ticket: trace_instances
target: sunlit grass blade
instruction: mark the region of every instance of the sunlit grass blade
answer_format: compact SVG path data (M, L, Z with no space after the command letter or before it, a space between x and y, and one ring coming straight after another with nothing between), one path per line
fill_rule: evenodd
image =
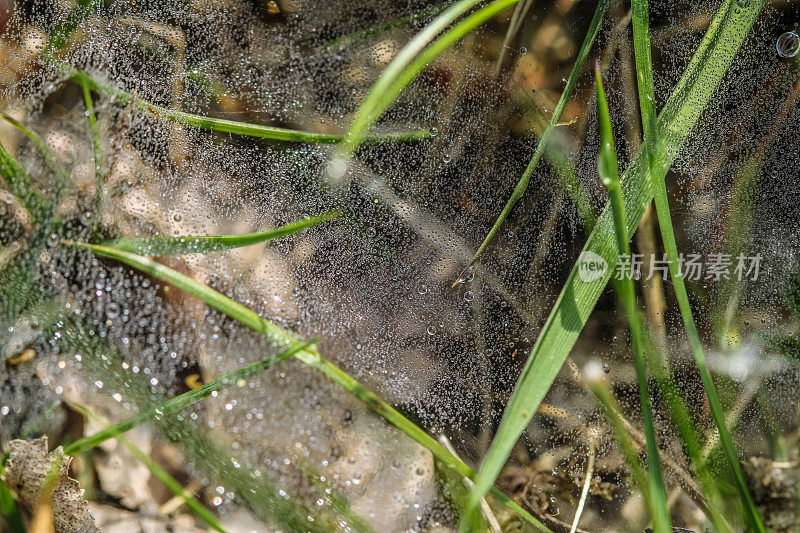
M308 503L287 487L278 485L271 476L257 475L253 467L230 447L207 433L200 424L176 414L170 417L156 416L150 418L151 422L170 440L183 448L184 452L192 457L196 465L218 479L224 480L226 486L260 518L283 527L288 531L310 531L326 533L334 529L340 518L332 515L327 509ZM92 330L82 325L80 317L62 313L63 307L53 309L37 308L37 316L50 337L58 332L60 349L70 352L82 354L81 369L102 380L107 390L114 389L124 392L126 401L138 412L151 412L153 408L167 401L153 389L148 379L131 379L131 373L117 371L123 362L123 356L113 347L98 339Z
M83 95L90 127L90 135L93 148L95 183L95 203L94 207L95 213L95 233L102 221L103 185L103 173L102 150L99 135L99 130L96 117L94 110L94 106L89 85L83 78L80 82Z
M173 110L148 102L119 89L96 81L83 71L75 70L71 75L72 80L111 100L123 105L132 105L138 109L151 112L175 123L218 132L268 139L276 141L289 142L331 144L341 143L345 139L345 135L317 133L210 117ZM430 137L430 132L426 130L369 136L364 142L403 142L420 140Z
M511 450L553 382L611 276L617 260L615 240L610 210L606 206L582 251L600 255L610 266L601 278L585 283L578 275L579 262L574 266L526 362L491 446L485 458L471 497L471 509L475 510L480 499L492 485L507 459ZM659 120L656 159L660 164L655 170L662 179L694 129L702 112L718 87L764 4L763 0L755 1L743 7L733 0L725 0L666 105ZM632 235L652 198L647 162L640 151L623 174L625 209L628 216L628 234Z
M479 26L519 0L496 0L466 17L459 23L432 42L437 35L464 13L477 4L480 0L461 0L446 10L423 29L396 55L375 83L357 111L344 142L340 147L334 159L339 163L328 168L333 179L341 178L337 174L344 168L357 147L366 139L369 130L395 101L405 87L409 84L425 69L427 65Z
M106 428L97 433L82 438L67 446L64 451L68 455L74 456L89 450L108 440L118 436L158 417L164 417L181 410L211 396L215 392L220 391L259 372L267 369L293 355L297 352L305 349L312 345L314 341L297 343L287 350L278 355L265 358L238 369L206 384L196 390L192 390L164 402L156 407L142 412L137 415Z
M338 212L330 212L319 215L305 218L277 228L263 231L239 235L163 237L143 237L139 238L127 237L106 241L102 245L119 250L143 255L158 256L221 251L239 247L248 246L281 238L295 234L304 230L334 219L338 216Z
M650 41L648 0L632 0L632 19L638 90L644 137L643 151L652 183L660 230L679 307L690 343L709 403L710 409L719 433L720 441L727 460L750 528L756 531L764 531L764 526L748 489L734 445L725 421L725 414L707 365L701 341L693 318L685 285L680 270L679 256L670 211L664 175L658 172L657 151L657 124ZM761 5L761 2L755 1L753 5Z
M565 87L554 110L548 125L541 135L533 155L527 167L506 204L489 232L470 261L466 268L475 264L494 238L516 204L526 191L533 174L539 163L549 140L560 121L564 110L574 90L586 59L596 38L608 7L608 0L600 0L596 9L594 16L575 61ZM585 208L580 210L587 213L591 209L583 207L582 195L578 195L578 205ZM570 195L575 198L575 194Z
M648 390L647 372L643 350L641 327L632 276L625 275L620 283L616 284L624 309L629 321L642 418L646 442L649 486L649 504L655 532L666 533L671 529L671 523L656 437L650 396ZM595 70L598 114L601 137L601 144L598 160L599 174L608 191L619 256L630 257L629 237L622 194L610 115L600 72L598 65Z
M188 508L212 529L221 533L228 533L217 517L201 503L164 469L132 442L119 433L115 438L122 444L143 464L147 467L154 476L160 481L175 495L181 497ZM73 405L76 410L88 418L106 423L85 407Z
M48 202L41 193L34 187L26 170L0 145L0 174L4 179L10 191L27 211L35 221L39 221L46 215L48 208Z
M189 277L146 257L100 245L69 242L69 244L90 250L98 256L119 261L183 290L248 327L264 335L271 341L285 348L297 341L291 332L265 319L246 307ZM317 370L360 400L369 408L427 449L438 459L464 476L474 479L477 475L471 468L450 453L435 439L351 376L326 359L312 346L296 350L292 355L300 361ZM492 485L487 491L540 532L550 530Z
M62 182L66 182L69 178L68 174L55 160L51 151L38 134L37 134L20 122L6 113L0 112L1 117L30 139L34 143L41 154L51 172L58 177Z

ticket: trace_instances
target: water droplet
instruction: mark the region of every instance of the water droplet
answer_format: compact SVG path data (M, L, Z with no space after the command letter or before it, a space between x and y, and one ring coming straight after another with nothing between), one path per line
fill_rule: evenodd
M526 47L521 47L519 51L521 55L523 55L527 54L528 51Z
M449 163L451 160L451 156L449 155L444 155L442 159L445 164Z
M175 213L173 217L173 219L175 222L179 222L183 219L182 218L181 214L177 213Z
M474 300L474 293L471 291L466 291L464 295L464 300L468 302L470 302Z
M438 128L434 127L433 126L430 130L430 133L432 137L434 137L438 135Z
M474 269L473 267L469 267L464 273L462 277L462 282L465 283L469 283L473 281L475 276Z
M792 30L783 34L779 37L776 43L776 49L780 57L788 58L796 56L800 50L800 36Z
M428 327L426 331L427 331L428 335L429 335L433 336L436 332L436 331L435 327L431 325L431 326Z
M337 181L344 177L347 171L347 162L342 159L337 157L331 160L327 166L326 171L328 175L332 180Z
M106 307L106 314L109 319L114 319L118 317L120 313L120 305L115 302L110 302Z
M418 288L418 293L421 295L423 295L427 293L428 291L428 289L426 285L425 284L421 284Z

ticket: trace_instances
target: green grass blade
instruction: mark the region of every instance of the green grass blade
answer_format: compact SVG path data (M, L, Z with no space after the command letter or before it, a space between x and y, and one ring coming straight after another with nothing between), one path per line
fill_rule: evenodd
M541 136L532 158L509 199L489 232L470 261L466 268L475 264L498 232L501 227L518 201L524 194L545 150L547 144L561 118L563 112L576 85L584 63L599 32L600 26L608 7L608 0L600 0L596 9L595 14L572 69L564 89L548 124ZM590 211L590 208L582 208L582 212ZM578 205L583 206L583 201L579 200ZM575 194L570 195L575 198Z
M85 104L90 127L90 135L93 148L95 179L95 198L94 229L96 233L102 221L103 186L102 152L99 135L99 131L89 84L83 79L80 84L82 89Z
M337 212L330 212L319 215L305 218L277 228L263 231L239 235L207 236L157 237L150 237L134 238L128 237L102 242L104 246L119 250L143 255L158 256L220 251L252 245L289 236L315 226L334 219L339 216Z
M180 416L167 417L151 417L153 424L169 439L183 448L186 454L191 455L198 465L226 484L259 518L274 522L289 531L311 531L325 533L333 530L340 519L314 504L307 504L305 500L288 489L279 485L269 476L257 476L244 458L238 457L234 450L209 436L207 431L195 423ZM127 400L133 404L138 412L146 412L166 401L155 392L147 379L130 379L130 374L117 372L123 360L122 355L112 347L98 340L92 329L81 324L81 319L69 313L64 315L60 305L54 309L41 308L36 314L41 324L50 323L46 328L50 339L57 330L60 334L59 347L72 353L82 353L82 369L101 379L109 389L124 390ZM285 494L279 493L282 487Z
M192 390L164 402L158 406L144 411L123 421L106 428L94 434L82 438L67 446L64 450L65 454L73 456L89 450L108 440L116 437L152 420L172 414L196 403L210 396L215 392L223 390L228 387L261 371L265 370L313 344L313 340L306 342L298 342L289 349L276 356L267 357L236 370L204 385L196 390Z
M518 2L520 0L495 0L488 5L476 11L431 43L434 38L451 23L479 2L479 0L460 0L431 22L408 43L404 47L390 63L373 86L356 113L347 135L346 140L340 147L333 161L339 161L340 165L331 165L337 170L328 174L339 173L339 167L346 168L347 163L356 149L366 138L367 133L388 107L394 103L404 88L414 80L425 68L431 62L469 33L504 9ZM332 178L338 179L340 175L331 175Z
M763 532L764 526L750 494L726 423L724 410L719 400L713 380L707 365L701 341L693 318L685 285L680 270L679 258L669 205L664 176L658 173L656 157L657 125L649 27L648 0L632 0L632 19L638 90L644 137L644 152L650 172L661 234L678 303L690 343L700 374L714 420L719 432L720 440L745 512L746 521L752 530ZM761 2L752 2L755 6Z
M166 471L152 459L125 437L121 435L116 438L140 461L145 465L156 478L160 481L175 495L180 497L184 500L184 504L197 516L211 528L221 533L227 533L227 531L217 517L206 507L200 502Z
M587 368L584 374L590 389L599 403L605 418L611 425L616 438L636 484L642 492L649 508L653 508L651 490L647 476L640 462L638 454L633 444L633 440L627 430L623 421L622 412L612 392L602 377L602 371L599 367L599 363L594 363L598 368Z
M119 433L115 438L122 444L143 464L147 467L154 476L160 481L175 495L183 498L185 505L210 527L221 533L228 533L217 517L156 462L133 443ZM100 418L85 407L74 405L75 409L88 418L104 423Z
M19 505L10 488L0 479L0 516L2 516L3 522L10 533L25 533L26 529L19 509Z
M70 75L72 80L109 99L124 105L132 104L138 109L151 112L163 117L172 122L207 130L287 142L331 144L341 143L345 139L345 135L317 133L241 122L192 114L168 109L135 97L128 93L109 85L99 83L83 71L77 70ZM368 142L400 142L417 141L430 137L430 132L426 130L372 136L364 140Z
M75 30L86 20L95 13L101 2L94 0L79 0L65 16L60 24L50 36L42 51L41 55L50 60L59 52L64 49Z
M51 151L44 142L39 135L32 131L23 124L14 118L4 112L0 112L1 117L30 139L36 146L42 155L45 162L53 174L60 178L62 182L66 183L69 177L62 167L56 163Z
M616 261L616 251L610 209L606 206L582 251L599 254L610 266L603 278L584 283L578 275L578 263L574 266L557 301L540 334L521 374L480 472L471 499L472 510L491 486L505 463L513 447L550 387L612 274ZM713 95L764 4L764 0L756 0L743 7L733 0L726 0L723 4L664 109L659 121L659 135L657 147L658 175L662 178L691 134L704 108ZM623 175L625 208L628 218L628 235L633 234L653 196L647 166L640 151Z
M641 328L632 277L624 276L621 282L616 285L626 314L629 320L642 416L647 452L650 512L656 532L667 533L671 530L671 525L653 418L651 401L648 390L647 375L642 343ZM609 193L609 201L613 217L618 253L630 258L629 238L619 175L609 109L598 64L595 70L598 114L602 141L598 161L599 174Z
M48 208L48 203L42 194L32 185L30 178L25 169L0 145L0 174L4 179L10 191L27 211L35 221L41 220L46 216Z
M270 322L244 306L187 276L143 256L100 245L67 242L72 245L87 249L99 256L119 261L183 290L248 327L264 335L270 340L280 346L286 347L296 342L292 333ZM326 359L314 347L306 347L295 351L292 355L304 363L317 370L360 400L368 407L428 450L438 459L464 476L474 479L477 475L472 469L448 451L436 440L348 374ZM550 531L546 527L492 485L487 490L496 498L539 531Z

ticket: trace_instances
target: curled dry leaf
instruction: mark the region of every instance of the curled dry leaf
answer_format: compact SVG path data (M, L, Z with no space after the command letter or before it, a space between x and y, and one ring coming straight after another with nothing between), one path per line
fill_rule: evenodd
M84 493L77 481L68 477L70 458L64 455L62 446L48 454L47 437L42 437L31 441L14 440L9 443L9 458L4 474L4 481L15 491L21 505L34 516L43 499L49 497L48 505L52 507L53 523L56 533L88 533L100 531L97 526L84 498ZM57 465L57 473L51 483L48 476Z

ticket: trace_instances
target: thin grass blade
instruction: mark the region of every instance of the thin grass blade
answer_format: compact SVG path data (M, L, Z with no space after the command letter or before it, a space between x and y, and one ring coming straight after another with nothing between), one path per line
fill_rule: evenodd
M400 93L425 69L427 65L479 26L519 0L495 0L486 6L474 12L434 41L428 46L429 42L443 29L476 4L479 0L461 0L436 18L402 49L380 76L359 108L346 136L346 140L340 147L329 168L329 176L335 179L340 178L341 169L345 169L350 158L357 148L366 138L366 134L390 105L395 102Z
M478 502L492 485L507 459L511 450L553 382L611 276L617 260L610 209L606 207L582 251L599 255L610 265L604 276L590 282L583 282L578 275L578 263L574 266L540 334L521 374L480 472L471 499L471 510L477 508ZM733 0L725 0L665 107L659 121L657 150L658 174L662 178L691 134L703 110L712 97L764 5L764 0L754 1L743 7ZM652 197L647 163L640 151L623 175L625 208L628 217L628 235L632 235Z
M102 221L103 187L103 169L102 150L99 135L99 131L89 84L84 80L80 83L82 90L90 127L90 135L93 148L95 181L95 227L94 229L96 233Z
M127 237L106 241L102 245L119 250L142 255L159 256L220 251L252 245L289 236L339 217L337 212L330 212L319 215L305 218L277 228L263 231L239 235L207 236L157 237L145 237L137 238Z
M255 312L189 277L146 257L104 246L66 241L66 243L89 250L99 256L119 261L183 290L248 327L264 335L270 340L285 348L297 342L292 333L259 316ZM474 479L477 475L472 469L448 451L435 439L351 376L326 359L314 348L310 346L295 351L292 355L302 362L317 370L357 398L373 411L427 449L440 461L465 476ZM495 487L491 486L487 490L502 503L539 531L550 531L546 527Z
M671 529L671 523L655 431L651 400L648 390L647 373L643 348L641 327L632 276L623 276L622 280L615 285L629 321L642 416L647 452L649 491L650 497L648 501L655 531L659 533L668 533ZM598 64L595 70L598 114L602 141L598 159L599 174L609 193L609 202L613 217L617 248L620 256L630 257L629 238L619 175L609 109Z
M41 193L32 184L29 176L25 169L0 145L0 174L4 179L10 191L17 199L20 203L36 221L41 220L46 216L48 208L48 202Z
M657 125L649 27L649 15L648 0L632 0L632 21L639 99L644 137L643 151L646 156L652 182L660 230L679 307L714 419L720 435L720 441L731 471L745 514L746 521L752 530L762 532L765 528L749 492L728 428L725 422L725 413L719 400L713 380L707 365L701 342L692 314L687 293L680 269L679 256L670 211L664 176L658 173L656 157Z
M408 25L421 18L438 14L448 7L446 2L429 7L384 24L339 37L319 47L326 50L340 49L348 44L362 40L374 35L380 34L401 27Z
M65 454L73 456L89 450L108 440L125 433L143 424L179 411L200 401L232 385L257 373L267 369L293 355L297 352L305 349L312 345L315 341L297 342L289 349L278 355L268 357L236 370L208 383L197 389L189 391L141 413L104 429L97 433L82 438L67 446L64 450Z
M60 165L57 164L50 150L38 134L35 133L23 124L14 118L4 112L0 112L1 117L30 139L36 146L52 173L60 178L65 183L69 176Z
M475 264L494 238L518 201L524 194L543 154L549 140L560 121L564 110L573 92L585 61L596 38L608 7L608 0L600 0L589 28L564 89L548 124L541 136L531 160L509 199L494 224L465 269ZM586 212L591 210L584 207L581 211ZM462 278L460 276L456 283Z
M221 533L228 533L217 517L207 508L203 505L162 467L132 442L119 433L116 438L121 443L143 464L147 467L154 476L160 481L175 495L183 498L185 505L212 529ZM92 418L102 423L107 424L87 408L81 406L73 405L76 410L88 418Z
M71 73L71 79L82 86L86 86L93 91L122 105L133 105L140 110L151 112L175 123L212 131L268 139L276 141L305 143L334 144L340 143L345 139L345 135L317 133L229 120L171 110L143 100L117 88L96 81L83 71L76 70ZM402 142L417 141L430 137L430 132L426 130L405 132L371 136L365 139L365 142Z
M417 35L402 48L389 64L372 87L357 111L348 132L348 140L339 151L339 157L345 159L354 152L358 145L362 142L371 126L377 121L381 113L393 103L395 98L386 94L398 81L402 74L407 71L414 60L431 42L438 35L448 26L481 1L479 0L459 0L438 16L421 30Z

